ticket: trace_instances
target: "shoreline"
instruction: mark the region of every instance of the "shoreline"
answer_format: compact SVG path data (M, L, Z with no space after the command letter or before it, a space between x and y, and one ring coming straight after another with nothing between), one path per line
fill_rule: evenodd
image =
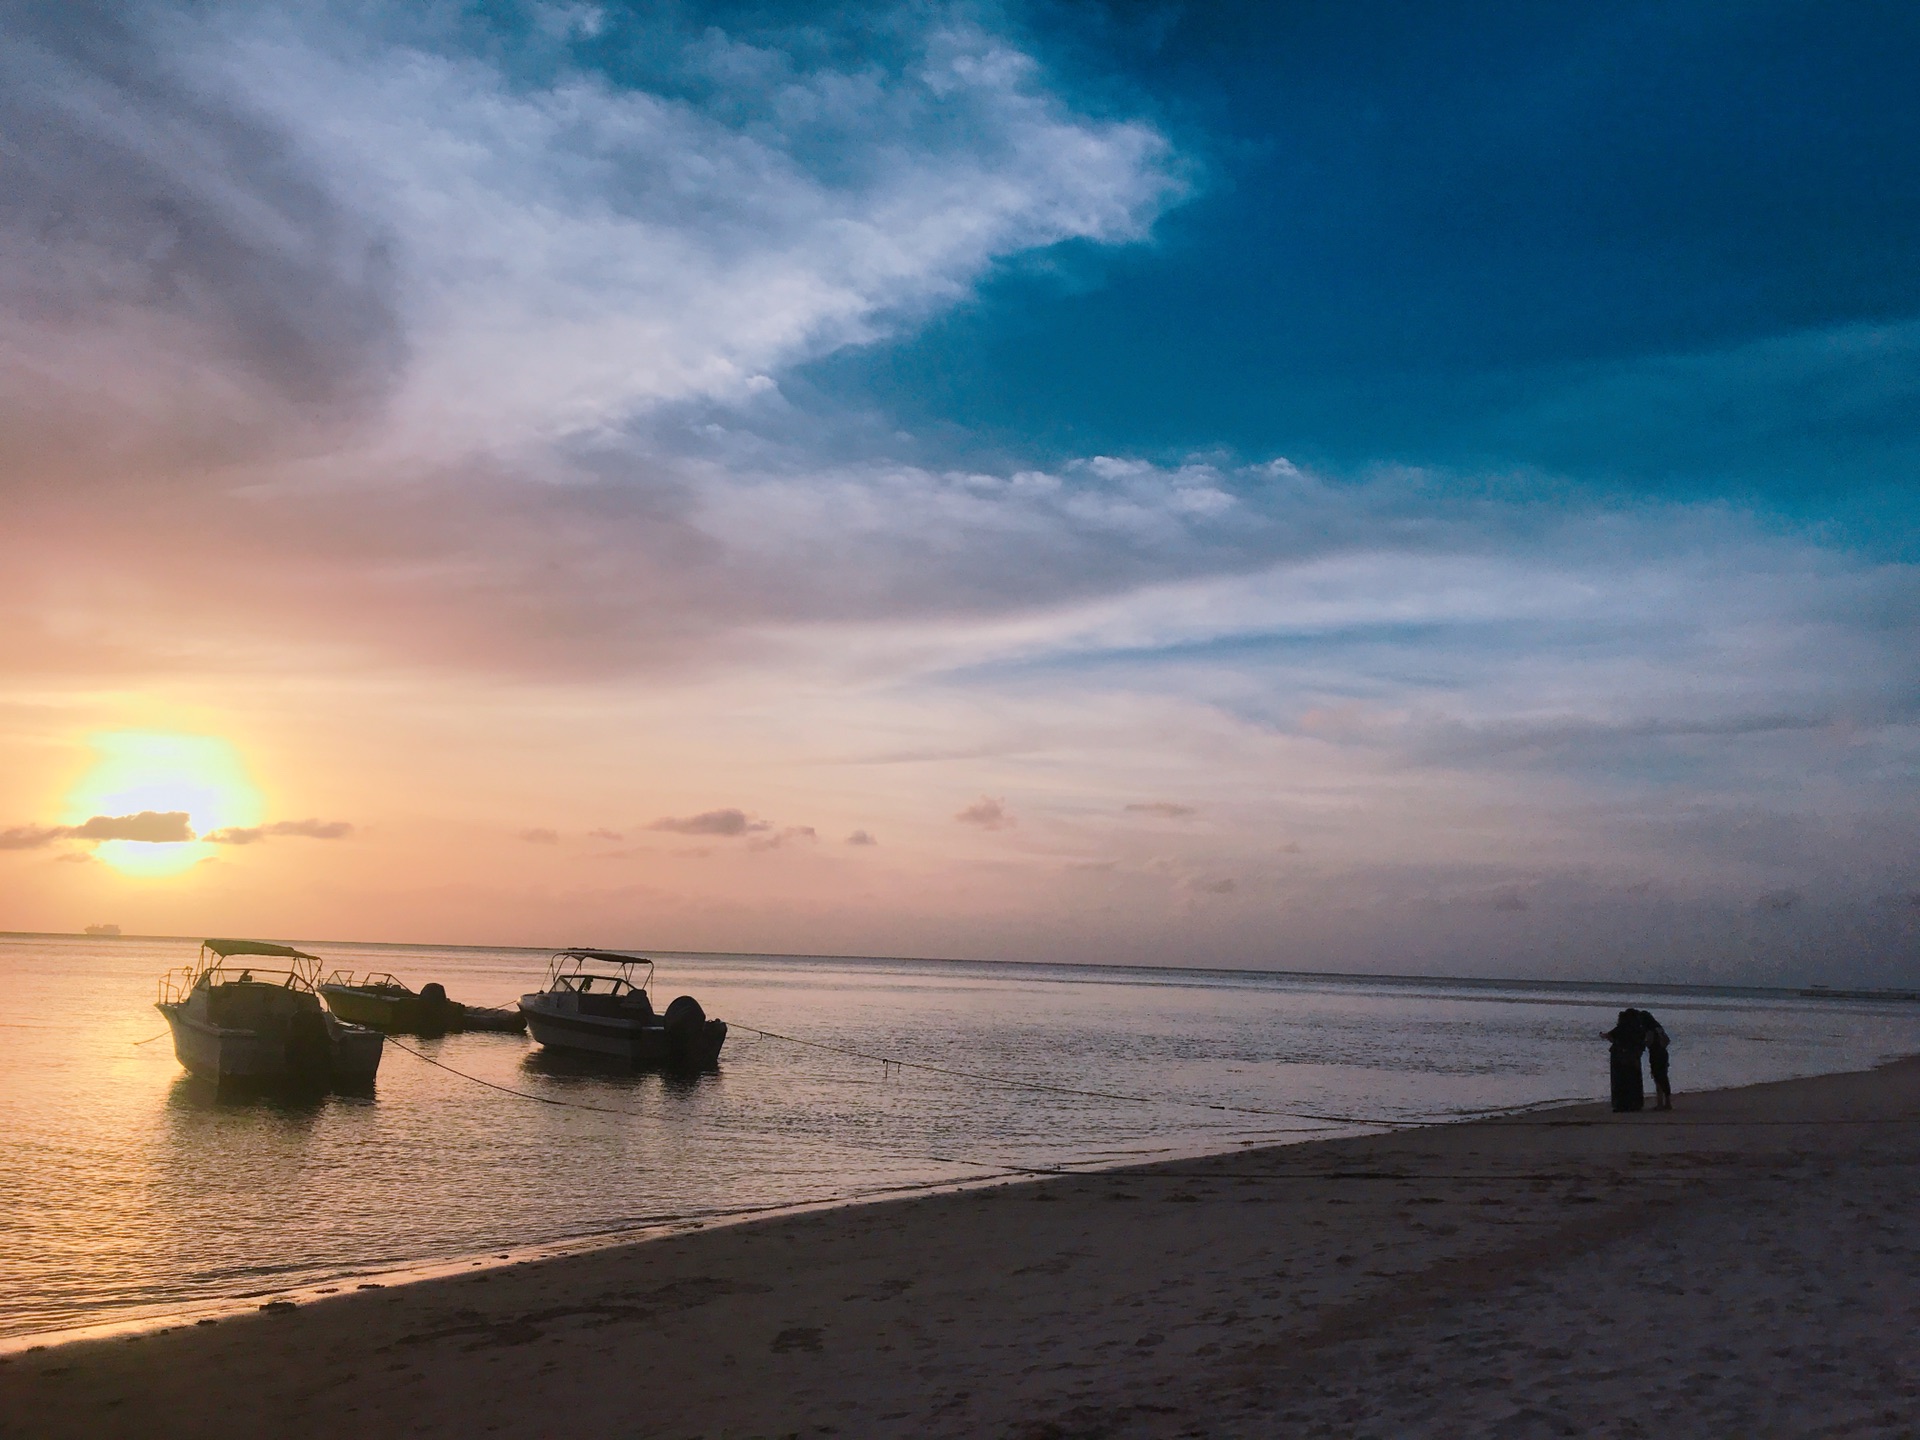
M499 1250L470 1251L363 1270L347 1270L297 1283L131 1313L93 1323L0 1335L0 1358L92 1341L132 1338L169 1332L210 1318L215 1320L245 1317L273 1302L314 1303L341 1294L345 1287L386 1289L589 1254L651 1244L676 1236L804 1215L850 1211L912 1198L953 1194L1025 1181L1091 1175L1237 1156L1251 1149L1285 1149L1355 1137L1346 1130L1397 1130L1436 1128L1590 1102L1549 1100L1434 1121L1356 1123L1293 1141L1247 1140L1230 1149L1162 1147L1175 1153L1105 1164L1086 1163L1085 1168L1004 1166L983 1175L900 1184L821 1200L778 1203L655 1220Z
M1585 1099L1553 1098L1429 1120L1326 1121L1326 1131L1293 1139L1243 1139L1230 1149L1163 1147L1169 1152L1149 1160L1133 1159L1107 1163L1071 1162L1059 1167L1002 1166L978 1175L886 1186L858 1194L654 1219L595 1232L322 1275L304 1281L172 1305L158 1302L151 1308L83 1324L0 1335L0 1359L96 1341L123 1340L167 1333L192 1325L249 1316L271 1304L309 1305L344 1296L347 1289L385 1290L652 1244L678 1236L800 1216L856 1210L921 1197L932 1197L1042 1180L1151 1171L1177 1164L1228 1160L1258 1151L1289 1151L1341 1141L1376 1138L1605 1106L1598 1095ZM1755 1084L1789 1084L1833 1074L1866 1074L1909 1060L1920 1063L1920 1051L1859 1071L1829 1072Z
M742 1220L196 1325L7 1356L0 1382L0 1435L327 1433L539 1435L557 1412L588 1433L673 1436L813 1433L1041 1437L1271 1434L1281 1421L1306 1433L1452 1434L1501 1423L1508 1397L1527 1389L1542 1414L1642 1404L1679 1420L1706 1386L1735 1406L1716 1433L1801 1433L1752 1409L1784 1384L1778 1351L1807 1351L1829 1405L1834 1375L1874 1366L1888 1401L1856 1434L1910 1433L1920 1416L1920 1361L1906 1359L1920 1255L1904 1224L1920 1171L1920 1056L1858 1071L1679 1096L1675 1112L1615 1116L1596 1104L1027 1179L985 1179L963 1188ZM1381 1370L1380 1354L1429 1356L1424 1381L1401 1359ZM1695 1388L1662 1412L1670 1371ZM1596 1346L1633 1353L1603 1366L1586 1354ZM1461 1376L1482 1362L1499 1371L1482 1386ZM1639 1402L1613 1393L1631 1373Z
M360 1269L346 1269L297 1282L182 1303L160 1303L95 1321L0 1335L0 1358L90 1342L160 1334L206 1321L243 1317L278 1301L309 1305L341 1294L346 1288L385 1289L647 1244L698 1231L717 1230L786 1217L857 1209L915 1197L954 1194L1023 1181L1101 1174L1178 1163L1231 1158L1255 1149L1290 1149L1379 1133L1397 1133L1467 1124L1593 1103L1591 1099L1555 1098L1494 1107L1433 1120L1327 1120L1323 1130L1293 1139L1275 1139L1277 1132L1237 1142L1232 1149L1162 1145L1155 1157L1043 1167L953 1161L986 1172L953 1179L904 1182L850 1195L657 1218L600 1231Z
M164 1333L196 1323L247 1316L271 1303L311 1304L341 1294L345 1288L385 1289L650 1243L701 1230L716 1230L785 1217L853 1209L914 1197L945 1195L1023 1181L1134 1170L1141 1167L1230 1158L1254 1149L1289 1149L1343 1139L1459 1125L1593 1103L1593 1099L1559 1097L1467 1112L1433 1120L1328 1120L1323 1131L1288 1140L1265 1137L1238 1141L1232 1149L1167 1145L1154 1158L1101 1162L1070 1162L1052 1167L1004 1165L989 1169L986 1162L964 1162L988 1173L958 1178L902 1183L816 1201L785 1202L689 1215L666 1216L604 1230L497 1249L474 1250L371 1268L343 1270L304 1281L182 1303L163 1303L92 1322L0 1335L0 1358L92 1341L122 1339Z

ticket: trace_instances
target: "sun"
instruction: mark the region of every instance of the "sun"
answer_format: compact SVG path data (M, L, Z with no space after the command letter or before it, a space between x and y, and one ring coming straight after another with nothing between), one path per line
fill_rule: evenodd
M65 824L79 824L96 815L121 816L147 811L188 813L191 829L198 835L229 826L254 826L264 818L264 801L236 750L228 742L210 737L146 731L118 731L89 737L98 759L67 796ZM177 876L215 853L214 847L203 842L154 843L110 839L97 845L96 856L124 874L142 877Z

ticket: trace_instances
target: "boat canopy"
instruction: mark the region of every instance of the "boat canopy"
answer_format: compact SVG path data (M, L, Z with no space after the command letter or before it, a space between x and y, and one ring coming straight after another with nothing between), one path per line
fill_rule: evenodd
M317 961L319 958L288 946L247 940L223 939L208 939L203 942L203 949L223 958L239 955L265 956Z
M626 953L575 947L555 952L548 969L545 989L577 989L574 982L592 974L583 967L590 965L611 967L618 979L631 988L644 990L651 985L655 962L645 957Z

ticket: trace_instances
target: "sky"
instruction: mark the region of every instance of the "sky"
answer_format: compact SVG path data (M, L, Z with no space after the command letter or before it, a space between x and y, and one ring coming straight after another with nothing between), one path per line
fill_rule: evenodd
M1765 983L1920 984L1920 41L1920 13L1897 3L1294 3L712 4L0 1L0 928L349 939Z

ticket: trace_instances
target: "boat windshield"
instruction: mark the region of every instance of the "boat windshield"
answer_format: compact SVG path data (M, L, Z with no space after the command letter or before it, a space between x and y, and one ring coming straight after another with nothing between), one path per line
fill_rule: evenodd
M653 962L644 957L612 952L577 948L556 952L549 967L545 988L550 991L565 990L577 993L620 994L632 991L644 991L650 987L654 969Z
M601 974L573 974L557 977L555 989L583 994L605 994L618 995L637 992L640 988L624 977Z

